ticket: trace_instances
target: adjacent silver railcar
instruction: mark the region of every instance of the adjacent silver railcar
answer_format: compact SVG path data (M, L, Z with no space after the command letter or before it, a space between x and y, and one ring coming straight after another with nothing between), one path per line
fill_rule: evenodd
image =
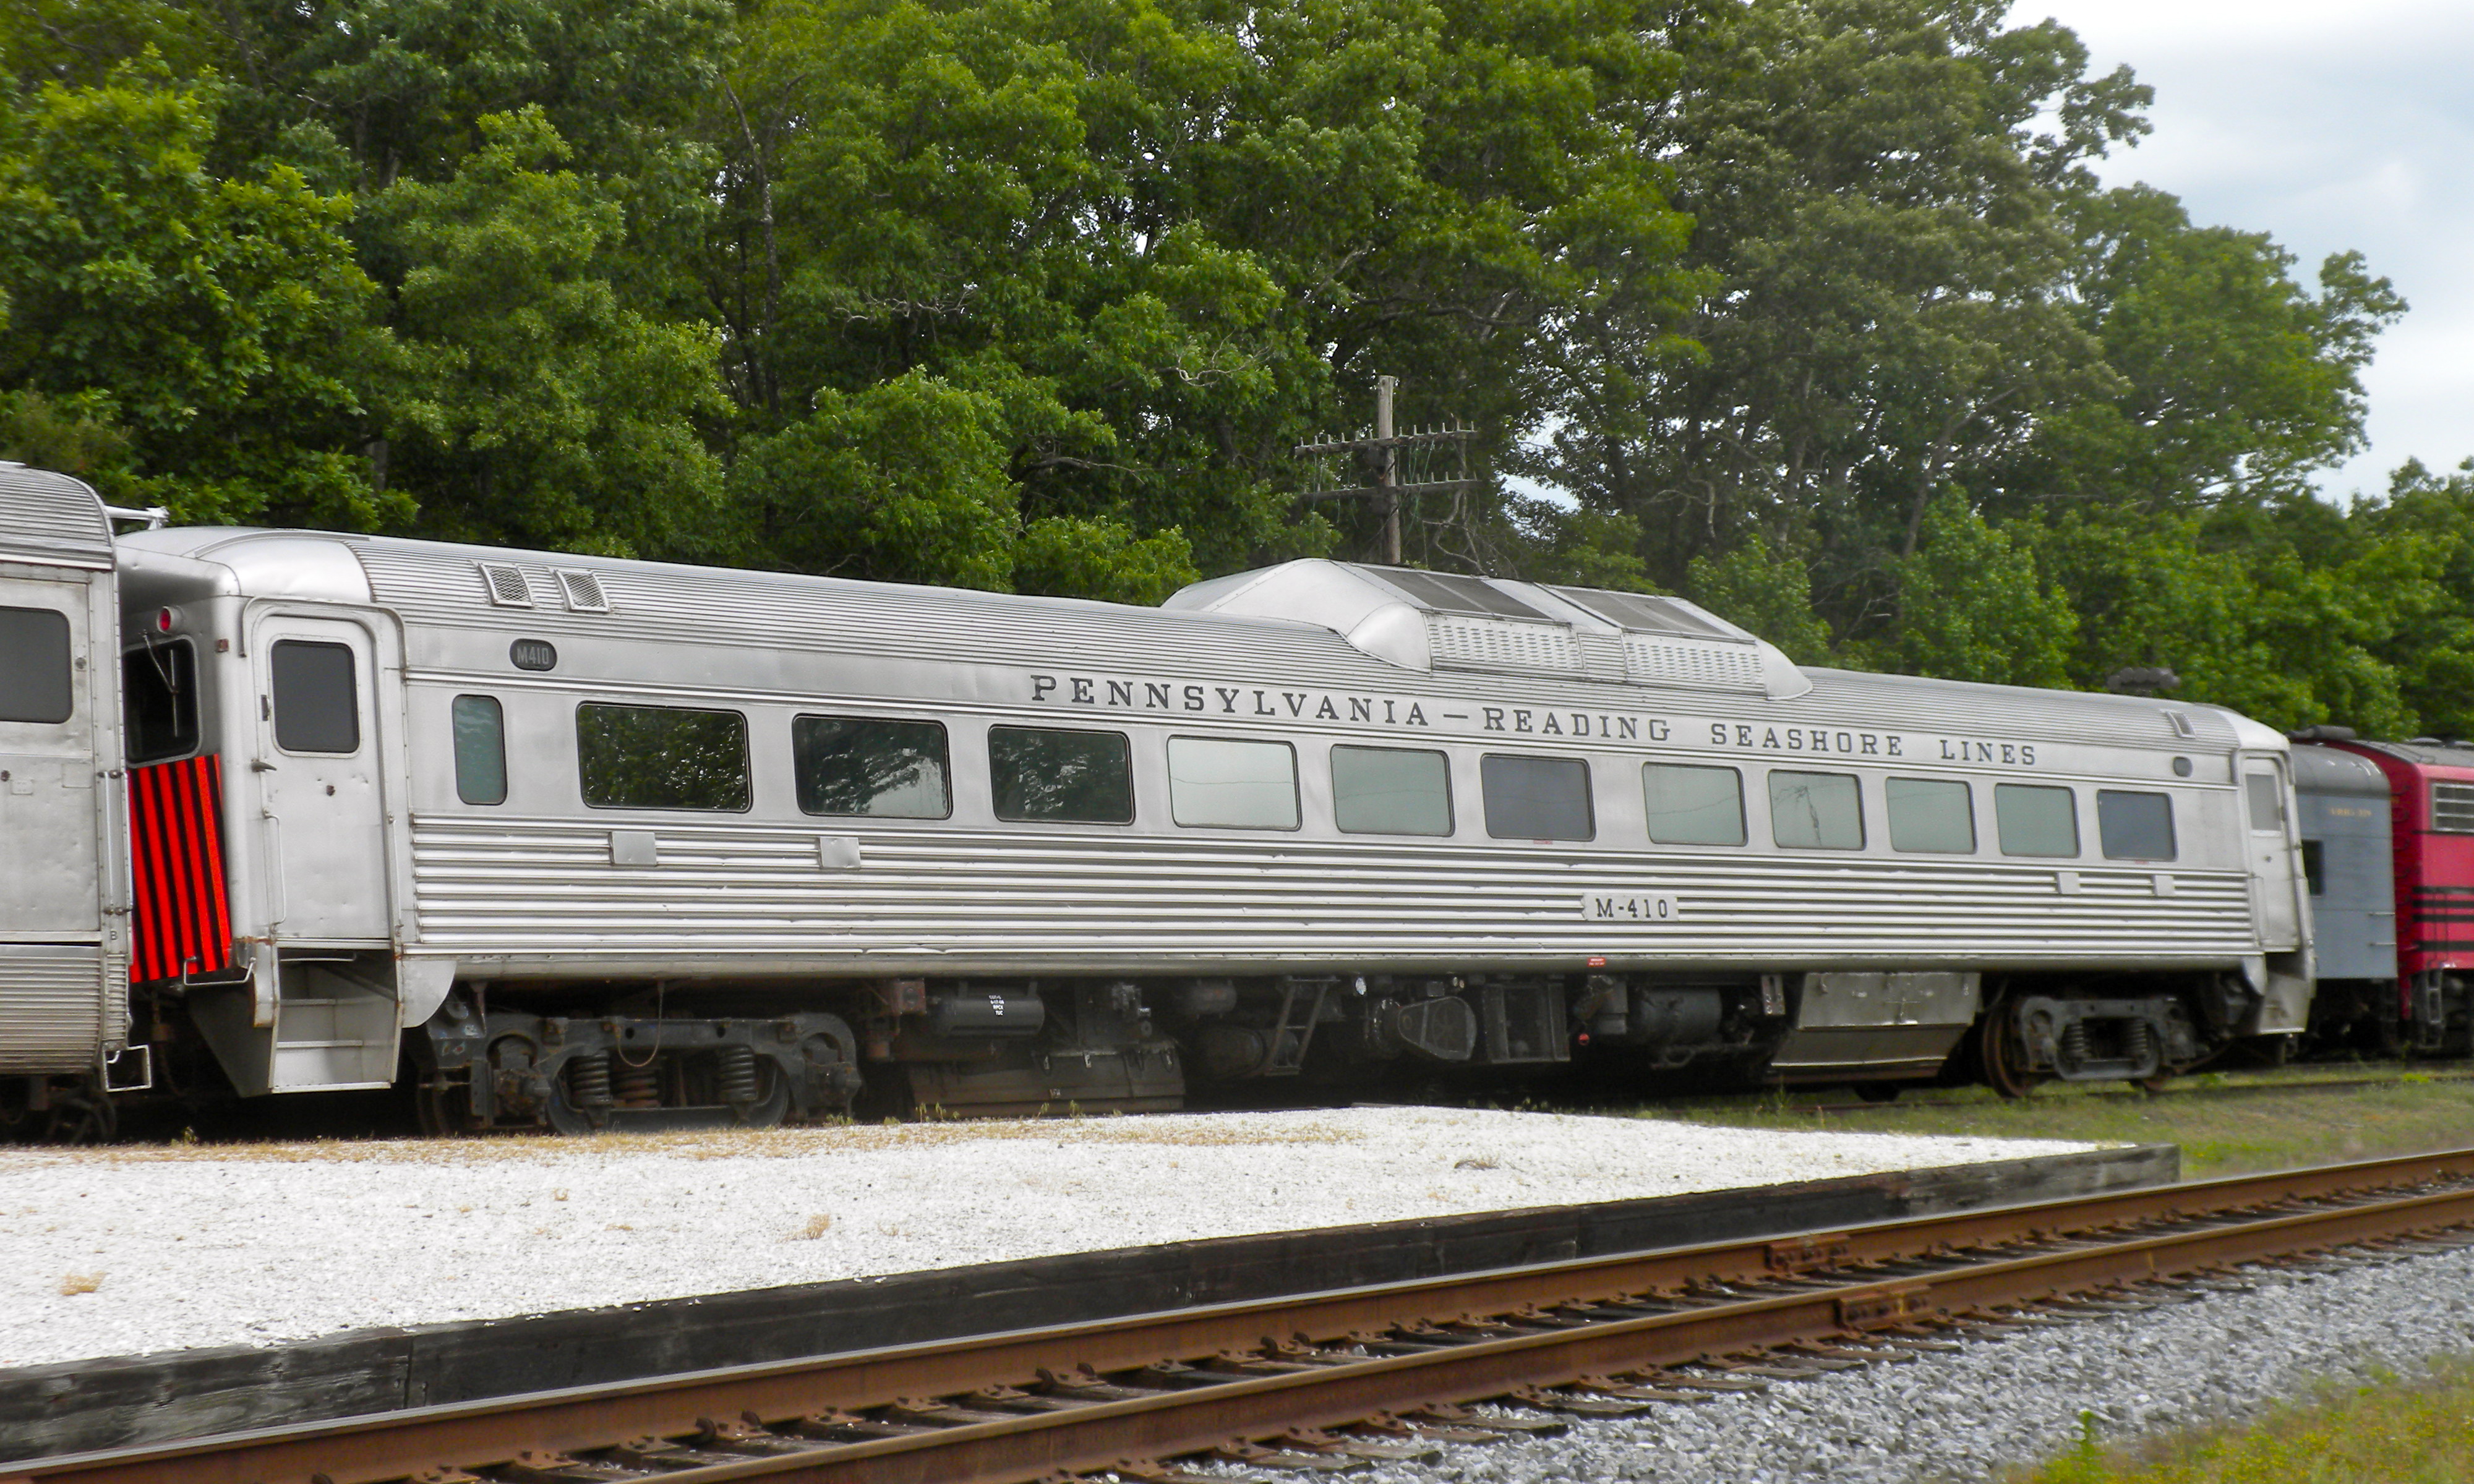
M0 892L0 1065L20 1115L140 1081L227 1081L242 1094L416 1083L433 1126L596 1128L811 1116L873 1101L961 1111L1174 1107L1192 1085L1550 1065L1582 1057L1615 1068L1891 1084L1968 1068L2014 1090L2035 1076L2147 1077L2305 1022L2310 969L2284 738L2215 707L1801 669L1758 638L1677 599L1309 561L1197 585L1160 610L301 532L160 528L114 537L92 492L62 477L11 469L0 483L1 821L20 870Z

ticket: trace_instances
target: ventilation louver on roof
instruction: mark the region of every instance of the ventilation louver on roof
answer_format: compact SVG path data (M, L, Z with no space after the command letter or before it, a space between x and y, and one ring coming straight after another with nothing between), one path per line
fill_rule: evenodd
M535 606L528 583L521 569L513 563L482 562L475 564L484 580L489 598L493 606L520 608L531 608Z
M596 576L588 570L561 569L557 573L567 606L570 610L584 612L608 612L610 606Z

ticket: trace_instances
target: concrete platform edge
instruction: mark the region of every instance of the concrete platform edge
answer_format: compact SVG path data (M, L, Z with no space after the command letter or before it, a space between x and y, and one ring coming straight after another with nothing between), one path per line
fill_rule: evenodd
M1550 1207L1208 1239L482 1321L355 1330L265 1347L221 1347L0 1370L0 1462L698 1370L1529 1263L1810 1231L2174 1182L2179 1176L2179 1149L2151 1145L1615 1202Z

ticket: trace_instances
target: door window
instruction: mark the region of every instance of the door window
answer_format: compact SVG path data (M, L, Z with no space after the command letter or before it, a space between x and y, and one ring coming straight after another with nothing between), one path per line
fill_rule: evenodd
M288 639L276 641L269 656L276 742L280 749L292 753L349 754L358 752L360 741L354 658L351 646L334 642Z
M187 639L149 642L123 655L123 689L127 717L129 763L140 765L185 756L195 750L199 736L194 651Z
M70 624L65 614L55 610L0 607L0 721L55 725L68 720L74 710Z

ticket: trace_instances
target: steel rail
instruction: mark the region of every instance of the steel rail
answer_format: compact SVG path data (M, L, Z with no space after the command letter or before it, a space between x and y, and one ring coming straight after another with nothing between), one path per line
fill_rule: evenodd
M1909 1321L2474 1222L2474 1148L1939 1215L1832 1232L1592 1258L538 1394L0 1467L0 1484L376 1484L431 1465L499 1465L523 1450L588 1451L633 1439L711 1432L717 1419L799 1420L1077 1374L1120 1373L1284 1343L1339 1344L1420 1325L1626 1303L1664 1295L1688 1307L1457 1341L1438 1348L954 1426L693 1467L663 1475L681 1484L730 1479L1017 1480L1188 1452L1290 1426L1325 1426L1422 1404L1490 1398L1605 1373L1654 1369ZM2014 1256L1985 1250L2108 1230L2124 1235ZM1686 1289L1783 1282L1790 1292L1686 1301ZM1881 1279L1864 1267L1921 1259L1924 1266ZM2424 1186L2398 1199L2368 1200L2364 1192ZM2292 1202L2344 1200L2297 1211Z

